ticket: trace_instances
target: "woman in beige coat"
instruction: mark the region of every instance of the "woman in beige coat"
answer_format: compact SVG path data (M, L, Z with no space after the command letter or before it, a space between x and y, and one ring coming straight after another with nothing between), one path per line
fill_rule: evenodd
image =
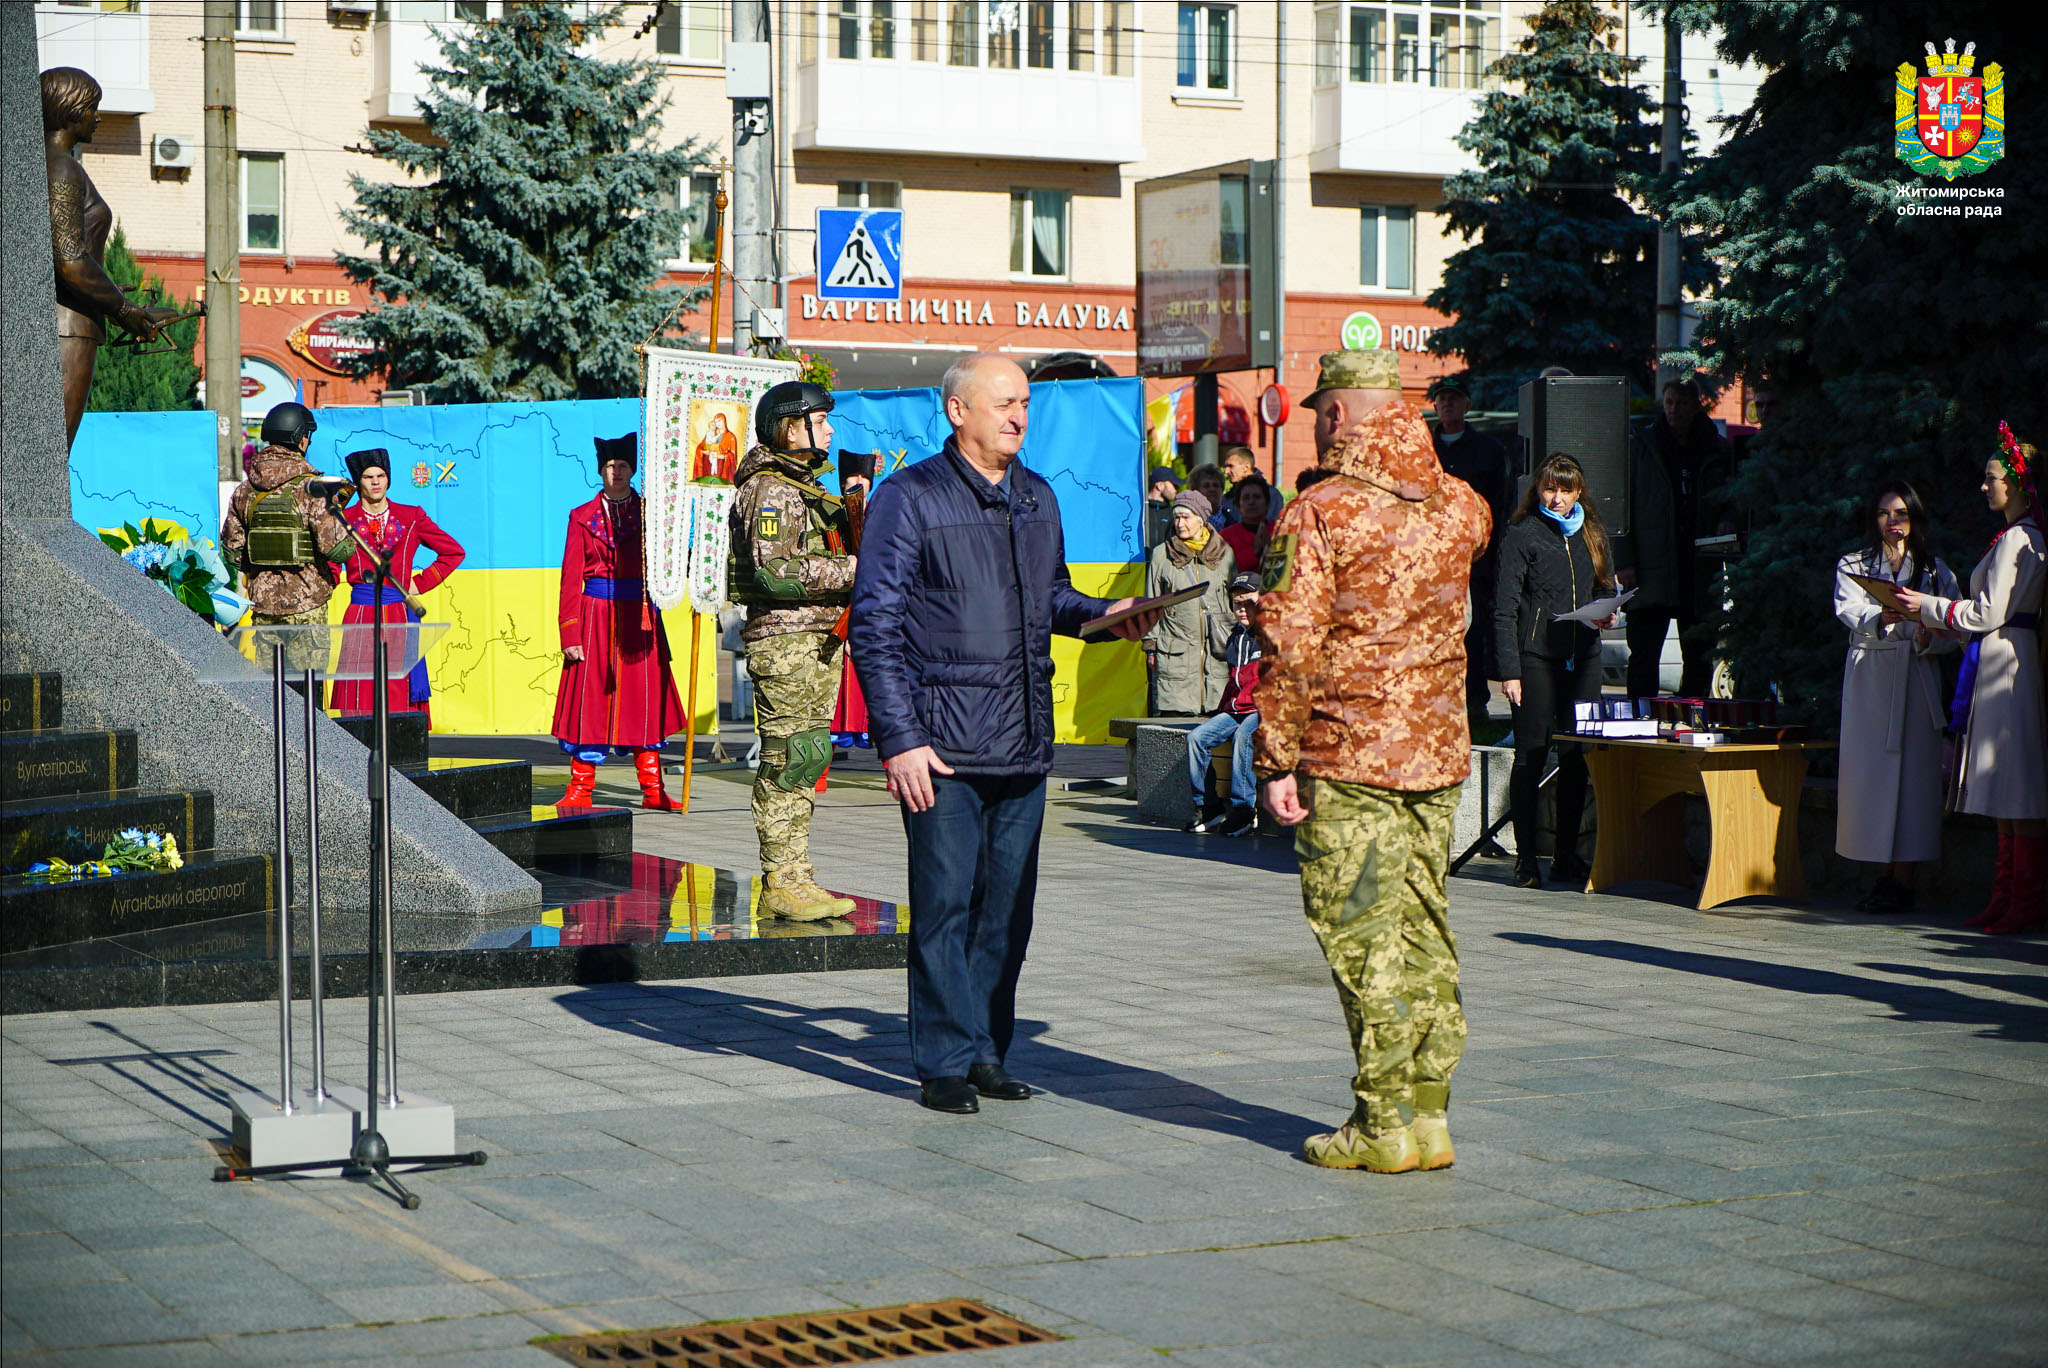
M1936 655L1956 649L1956 638L1886 609L1855 577L1859 576L1952 598L1959 593L1953 573L1930 551L1924 506L1910 485L1894 480L1881 485L1866 506L1865 545L1837 562L1834 594L1835 616L1850 631L1842 687L1836 851L1845 858L1880 865L1876 886L1857 906L1861 912L1909 912L1915 904L1915 866L1940 857L1942 845L1942 732L1947 716Z
M1153 552L1148 566L1146 594L1149 598L1204 584L1207 591L1202 597L1169 608L1144 640L1148 668L1154 679L1154 710L1161 715L1210 715L1218 709L1228 676L1224 652L1235 621L1226 587L1235 571L1235 556L1220 534L1207 523L1213 509L1203 494L1190 489L1177 495L1172 506L1173 532Z
M1929 627L1967 633L1971 639L1950 723L1960 734L1955 810L1993 818L1998 830L1998 858L1991 902L1973 923L1995 934L2017 933L2048 924L2048 689L2044 689L2042 643L2044 587L2048 587L2048 543L2039 506L2039 454L2031 444L2018 443L2001 423L2001 448L1987 464L1981 486L1990 508L2006 521L1972 574L1968 599L1900 590L1900 599Z

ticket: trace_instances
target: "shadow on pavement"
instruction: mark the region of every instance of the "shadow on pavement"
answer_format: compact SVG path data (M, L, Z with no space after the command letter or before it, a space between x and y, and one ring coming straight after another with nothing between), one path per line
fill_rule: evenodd
M1515 943L1559 949L1804 994L1860 998L1888 1009L1900 1020L1984 1023L1986 1037L2029 1042L2048 1042L2048 1008L1995 1001L1939 987L1894 982L1790 964L1733 957L1623 941L1573 939L1527 932L1504 932L1497 938ZM1982 986L2020 992L2004 983L1985 982ZM1900 967L1900 972L1927 973Z
M593 1024L698 1054L742 1054L914 1104L916 1085L909 1068L906 1015L855 1007L812 1008L700 987L633 984L580 990L555 999L568 1011ZM1160 1072L1082 1054L1039 1039L1049 1028L1045 1022L1020 1020L1007 1064L1023 1080L1061 1096L1136 1117L1204 1130L1295 1154L1304 1136L1329 1128L1304 1117L1237 1100ZM859 1027L865 1033L848 1039L827 1025Z

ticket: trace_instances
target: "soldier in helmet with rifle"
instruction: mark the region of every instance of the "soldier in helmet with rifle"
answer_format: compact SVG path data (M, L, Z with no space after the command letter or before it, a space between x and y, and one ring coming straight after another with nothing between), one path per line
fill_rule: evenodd
M845 612L855 574L848 521L841 501L818 483L829 466L832 398L824 386L793 380L769 388L755 408L756 444L738 465L732 525L729 597L747 609L742 635L753 686L760 759L751 799L764 875L763 912L803 922L844 915L855 905L818 887L809 859L809 833L816 783L832 759L830 724L841 675Z
M317 424L311 410L296 402L284 402L270 409L261 427L262 448L247 460L247 476L231 494L220 537L222 551L242 572L253 607L252 620L256 625L326 623L328 601L343 569L357 549L349 524L328 499L330 491L305 456Z

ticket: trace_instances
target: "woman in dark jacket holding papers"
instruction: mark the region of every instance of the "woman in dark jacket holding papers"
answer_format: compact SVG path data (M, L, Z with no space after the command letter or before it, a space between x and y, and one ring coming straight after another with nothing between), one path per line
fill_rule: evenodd
M1860 911L1886 913L1909 911L1915 903L1913 865L1940 857L1942 840L1942 729L1946 719L1940 671L1932 655L1958 647L1954 637L1935 632L1886 607L1858 577L1954 599L1959 594L1953 573L1928 550L1925 508L1912 488L1900 481L1880 486L1866 506L1865 545L1837 563L1834 594L1835 616L1850 633L1844 669L1839 759L1837 853L1846 858L1882 866L1876 886L1857 906Z
M1579 464L1570 456L1555 452L1539 465L1501 541L1494 607L1495 667L1513 711L1515 757L1510 780L1510 804L1517 849L1514 885L1529 888L1543 886L1536 855L1538 838L1537 793L1553 732L1575 731L1574 703L1600 698L1600 627L1615 625L1612 616L1597 624L1558 620L1615 591L1609 540ZM1576 849L1589 774L1579 744L1560 742L1552 880L1583 885L1590 872Z

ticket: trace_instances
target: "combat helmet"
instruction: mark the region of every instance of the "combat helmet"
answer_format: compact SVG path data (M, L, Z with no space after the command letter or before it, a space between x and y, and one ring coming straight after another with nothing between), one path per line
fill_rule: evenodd
M317 429L317 422L311 410L298 402L288 401L272 407L265 416L260 431L261 440L267 446L289 446L304 438L309 439Z
M756 405L754 418L757 441L772 448L783 422L788 419L833 410L833 397L826 388L810 381L786 381L769 388ZM806 421L807 446L796 450L816 456L826 455L811 438L811 427Z

